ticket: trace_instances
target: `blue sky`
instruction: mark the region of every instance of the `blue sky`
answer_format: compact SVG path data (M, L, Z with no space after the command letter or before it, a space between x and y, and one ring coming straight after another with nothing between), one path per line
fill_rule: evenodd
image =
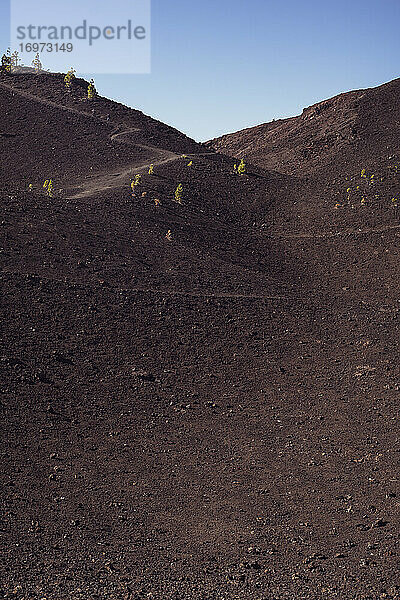
M176 127L197 140L205 140L225 133L279 118L299 114L304 107L344 91L378 85L399 76L400 42L400 0L337 0L333 3L319 0L200 0L152 0L152 72L148 75L95 75L96 85L101 94L124 103ZM8 0L0 0L3 16L0 25L0 39L3 49L8 45ZM130 13L131 3L126 0L126 12Z

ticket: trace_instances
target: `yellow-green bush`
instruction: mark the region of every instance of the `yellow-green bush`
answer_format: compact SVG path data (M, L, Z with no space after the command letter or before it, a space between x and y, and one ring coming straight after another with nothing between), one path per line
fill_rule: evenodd
M69 71L66 74L64 78L64 82L67 90L70 91L72 90L72 85L74 78L75 80L75 76L76 70L71 67Z
M182 204L183 189L183 185L180 183L177 187L175 191L175 200L178 204Z

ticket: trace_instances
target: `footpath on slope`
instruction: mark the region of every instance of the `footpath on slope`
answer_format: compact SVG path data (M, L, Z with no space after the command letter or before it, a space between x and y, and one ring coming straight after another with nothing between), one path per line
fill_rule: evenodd
M108 173L92 177L90 181L86 180L79 185L80 190L66 199L76 199L90 197L107 190L125 186L133 171L140 173L147 170L151 164L157 166L173 162L182 158L182 154L150 145L142 144L131 139L122 139L126 136L143 131L139 128L130 128L120 131L121 123L109 122L115 127L109 137L111 141L116 141L120 143L131 144L149 153L153 153L152 157L135 162L118 173ZM354 236L371 233L383 233L391 230L400 229L400 224L383 225L377 228L353 229L338 232L318 233L301 233L295 234L279 233L267 234L266 238L291 239L315 239L334 238L338 236ZM31 100L49 106L98 121L103 124L104 119L89 112L60 104L13 87L0 81L0 87ZM209 156L211 152L187 153L188 158L199 156Z

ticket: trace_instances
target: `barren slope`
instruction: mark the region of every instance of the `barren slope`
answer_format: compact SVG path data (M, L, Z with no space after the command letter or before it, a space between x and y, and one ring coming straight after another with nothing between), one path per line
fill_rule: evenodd
M77 90L68 98L56 79L25 77L0 82L21 87L14 97L0 87L2 131L18 136L1 138L2 176L0 186L3 335L1 341L2 397L2 563L0 595L6 599L137 600L144 598L184 600L400 599L399 562L398 409L400 370L396 358L400 331L399 214L391 198L399 192L396 139L375 126L365 107L365 140L370 140L366 179L360 177L360 157L354 152L343 169L340 153L327 169L321 161L322 182L252 168L245 177L233 174L232 160L209 151L137 112L100 98L94 105L95 118ZM49 199L40 187L44 176L55 179L56 195ZM139 191L131 198L130 171L143 174ZM386 102L389 113L390 88L376 89L376 104ZM183 205L173 202L177 182L184 184ZM145 167L159 159L151 176ZM129 129L140 128L140 138Z
M302 115L286 119L281 119L220 137L210 141L207 145L225 154L240 158L244 157L251 163L269 169L302 177L318 171L332 163L346 165L346 160L358 154L361 161L372 159L376 161L381 153L385 154L388 146L399 148L400 118L400 78L376 88L355 91L342 94L304 109ZM372 144L373 156L369 154Z

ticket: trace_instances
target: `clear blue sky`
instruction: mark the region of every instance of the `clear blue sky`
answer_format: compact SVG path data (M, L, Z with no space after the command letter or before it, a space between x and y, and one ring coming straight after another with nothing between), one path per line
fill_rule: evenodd
M277 118L299 114L304 107L344 91L378 85L400 76L400 0L337 0L333 2L316 0L152 0L152 73L148 75L96 75L96 84L100 93L138 109L177 128L199 141ZM8 17L0 23L0 39L4 48L8 46ZM8 0L0 0L3 14L7 12ZM131 3L127 0L127 15Z

